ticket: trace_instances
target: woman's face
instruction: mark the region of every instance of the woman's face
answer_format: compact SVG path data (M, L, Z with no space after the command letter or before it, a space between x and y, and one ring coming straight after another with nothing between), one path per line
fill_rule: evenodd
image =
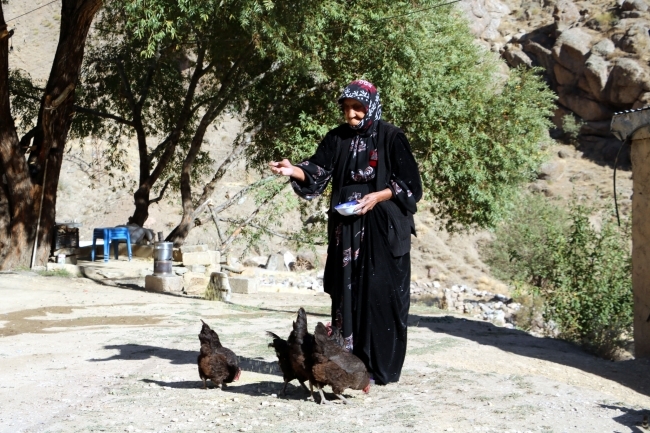
M342 101L342 107L345 119L347 123L351 126L357 126L362 120L366 114L366 110L363 104L356 100L351 98L347 98Z

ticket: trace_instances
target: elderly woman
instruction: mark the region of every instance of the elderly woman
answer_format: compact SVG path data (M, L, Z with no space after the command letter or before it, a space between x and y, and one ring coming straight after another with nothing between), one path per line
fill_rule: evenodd
M332 298L332 320L342 331L346 347L364 361L376 384L385 384L399 380L406 352L408 314L410 303L410 236L415 233L413 218L422 190L418 167L404 133L395 126L381 120L381 106L378 92L373 84L362 80L349 83L338 100L346 122L326 135L311 158L294 166L287 159L269 164L273 173L290 176L295 193L306 199L311 199L323 192L331 179L332 187L328 224L328 253L324 276L324 289ZM334 209L337 204L356 200L358 204L353 216L343 216Z

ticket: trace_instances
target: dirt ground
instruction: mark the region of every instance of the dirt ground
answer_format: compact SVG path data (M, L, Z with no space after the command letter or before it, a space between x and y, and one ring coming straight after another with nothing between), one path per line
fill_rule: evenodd
M51 277L26 272L0 274L0 432L86 432L90 431L289 432L643 432L639 425L650 403L647 361L608 362L594 357L569 344L450 315L417 303L411 307L408 354L400 383L373 387L367 396L359 391L346 391L350 406L336 402L326 408L306 399L308 395L293 383L286 398L275 397L283 383L272 351L267 346L266 329L287 336L298 306L304 306L309 313L310 326L327 319L329 297L322 294L279 294L235 295L231 304L146 292L136 284L108 286L87 279ZM222 342L239 355L243 369L241 379L225 390L201 389L196 362L201 317L220 333Z

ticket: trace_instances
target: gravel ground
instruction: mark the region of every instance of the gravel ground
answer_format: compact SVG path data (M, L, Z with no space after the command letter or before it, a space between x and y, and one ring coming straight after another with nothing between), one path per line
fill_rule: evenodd
M609 362L596 358L565 342L533 337L526 333L452 315L415 303L411 309L408 353L401 382L384 387L374 386L368 396L356 390L344 393L352 403L346 406L336 401L328 407L317 405L294 382L286 399L275 396L283 383L264 330L288 335L297 307L304 306L309 314L310 327L327 318L329 296L321 294L260 293L256 295L234 295L233 304L145 292L133 284L124 287L103 285L85 279L50 277L25 272L0 274L0 432L179 431L201 432L511 432L643 432L640 425L649 403L648 363L641 361ZM240 380L224 390L202 389L196 366L201 317L220 333L222 342L239 354L243 371Z

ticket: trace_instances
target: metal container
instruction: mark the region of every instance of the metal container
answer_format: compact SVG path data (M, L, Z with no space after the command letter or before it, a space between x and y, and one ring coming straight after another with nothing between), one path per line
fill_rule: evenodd
M159 261L172 261L173 246L173 242L158 242L154 244L154 250L153 252L154 262Z
M154 261L154 275L171 275L173 274L172 269L172 261L170 260L167 260L163 261Z
M154 258L154 275L172 275L172 264L173 242L158 242L154 244L153 256Z

